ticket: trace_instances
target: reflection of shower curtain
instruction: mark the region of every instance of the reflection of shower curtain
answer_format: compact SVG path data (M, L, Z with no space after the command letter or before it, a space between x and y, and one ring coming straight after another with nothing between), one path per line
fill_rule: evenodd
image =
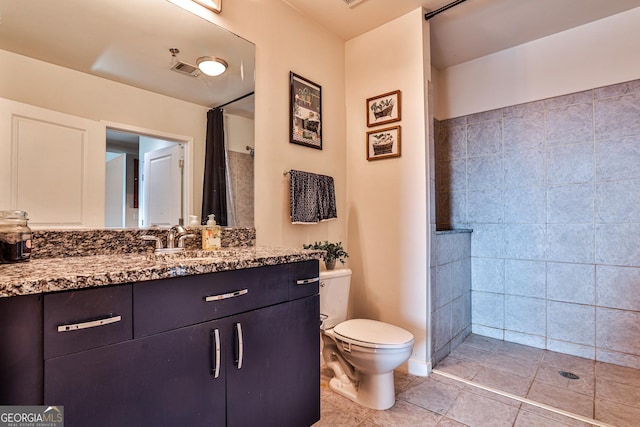
M227 185L226 172L226 164L223 110L218 108L207 111L207 127L205 161L204 172L203 192L202 215L202 222L206 223L208 214L214 213L216 217L217 223L224 226L228 224L227 219L227 200L226 189Z
M224 137L225 159L225 170L227 179L226 182L227 217L227 226L233 226L237 225L236 210L234 201L233 182L234 178L229 163L229 143L227 135L229 134L227 126L228 123L225 116L224 124L225 128Z

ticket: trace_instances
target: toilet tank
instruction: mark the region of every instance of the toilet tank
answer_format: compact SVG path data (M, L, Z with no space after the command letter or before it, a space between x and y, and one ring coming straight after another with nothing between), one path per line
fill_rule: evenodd
M329 271L320 271L320 297L321 329L328 329L347 319L347 312L349 297L349 293L351 274L351 269L337 269Z

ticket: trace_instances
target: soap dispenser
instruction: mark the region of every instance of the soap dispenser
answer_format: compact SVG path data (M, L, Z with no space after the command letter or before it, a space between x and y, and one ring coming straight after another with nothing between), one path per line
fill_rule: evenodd
M214 214L208 215L208 220L206 224L202 230L202 250L219 250L221 247L221 227L218 225L216 223Z

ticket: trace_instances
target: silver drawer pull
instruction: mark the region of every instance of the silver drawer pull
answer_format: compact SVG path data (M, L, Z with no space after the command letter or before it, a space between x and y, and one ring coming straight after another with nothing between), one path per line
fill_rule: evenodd
M236 297L247 294L248 293L248 289L243 289L241 290L240 290L224 294L215 295L207 296L205 297L205 301L208 302L222 300Z
M236 323L236 328L237 350L237 357L235 361L238 370L242 369L243 361L244 346L243 337L243 333L241 323Z
M213 332L213 343L214 347L212 353L215 358L214 367L212 373L215 379L219 377L221 356L220 341L219 330L215 329Z
M296 284L299 285L304 285L319 282L320 280L320 278L319 277L315 277L313 278L297 280Z
M70 331L91 328L111 324L116 323L122 320L122 316L118 315L116 316L109 317L102 319L72 324L62 325L58 326L57 331L60 332L65 332Z

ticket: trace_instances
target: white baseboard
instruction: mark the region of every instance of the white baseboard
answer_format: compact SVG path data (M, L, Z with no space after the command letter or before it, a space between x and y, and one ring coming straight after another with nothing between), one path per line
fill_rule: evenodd
M408 373L413 375L425 377L431 373L432 367L431 361L424 363L426 362L411 358L408 361Z

